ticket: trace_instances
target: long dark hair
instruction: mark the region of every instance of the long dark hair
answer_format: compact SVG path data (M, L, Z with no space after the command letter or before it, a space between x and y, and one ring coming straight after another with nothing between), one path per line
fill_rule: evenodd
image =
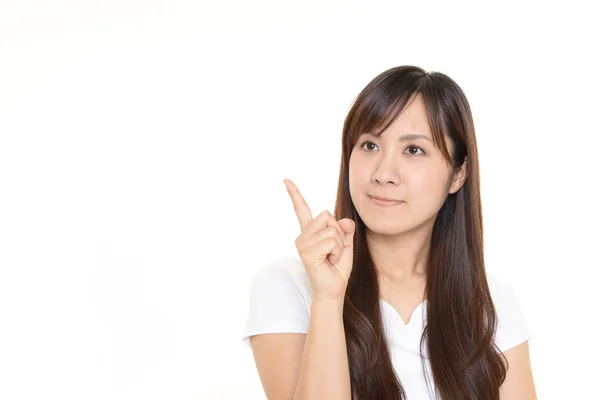
M447 75L437 72L428 72L416 66L399 66L380 73L362 90L352 104L343 126L341 167L334 213L336 219L351 218L357 223L354 238L354 262L346 293L343 312L353 400L376 399L406 399L406 393L393 367L386 341L382 320L377 272L367 244L365 226L352 203L349 188L349 161L352 150L360 134L370 132L379 135L393 122L413 95L420 94L423 99L435 145L453 169L459 168L468 156L466 181L457 192L449 195L437 215L432 234L426 276L427 320L420 343L422 361L425 342L437 395L442 400L498 400L500 387L506 377L507 360L494 343L497 315L489 290L484 263L482 213L480 197L479 168L474 125L469 104L461 88ZM445 144L444 134L453 142L452 155Z

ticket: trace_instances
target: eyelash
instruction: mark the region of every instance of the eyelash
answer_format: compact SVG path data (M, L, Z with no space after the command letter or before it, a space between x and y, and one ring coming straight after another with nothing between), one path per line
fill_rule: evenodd
M417 148L417 149L421 150L423 154L427 154L426 153L423 149L418 146L413 145L409 145L407 148L407 149L411 147ZM368 143L376 144L371 141L368 141L368 140L361 143L360 148L363 148L364 145ZM411 154L409 155L416 156L420 154L418 154ZM368 149L367 151L369 151Z

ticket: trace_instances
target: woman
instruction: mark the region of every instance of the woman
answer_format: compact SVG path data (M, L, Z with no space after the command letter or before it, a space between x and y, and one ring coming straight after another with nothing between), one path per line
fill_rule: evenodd
M460 87L446 75L412 66L401 66L387 70L373 79L356 98L343 124L342 157L334 216L326 211L314 218L296 186L289 180L284 181L302 229L295 242L300 258L286 258L269 264L253 280L250 295L250 312L243 341L252 348L261 381L268 399L440 399L449 400L536 399L528 348L529 333L516 299L509 286L485 272L477 147L471 109Z

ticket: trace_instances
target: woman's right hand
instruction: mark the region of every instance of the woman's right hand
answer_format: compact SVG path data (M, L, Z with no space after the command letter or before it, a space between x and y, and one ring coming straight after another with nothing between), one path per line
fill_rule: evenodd
M345 218L338 222L329 211L324 211L314 219L306 202L293 182L284 178L284 183L293 203L295 212L300 224L301 232L295 241L297 250L310 278L312 288L313 298L322 298L343 300L353 264L353 238L356 224L351 219Z

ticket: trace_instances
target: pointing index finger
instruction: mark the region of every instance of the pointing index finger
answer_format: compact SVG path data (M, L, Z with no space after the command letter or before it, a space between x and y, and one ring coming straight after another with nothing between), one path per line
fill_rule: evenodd
M284 179L284 183L293 203L295 212L296 213L302 232L305 228L313 219L310 209L308 205L293 182L288 179Z

